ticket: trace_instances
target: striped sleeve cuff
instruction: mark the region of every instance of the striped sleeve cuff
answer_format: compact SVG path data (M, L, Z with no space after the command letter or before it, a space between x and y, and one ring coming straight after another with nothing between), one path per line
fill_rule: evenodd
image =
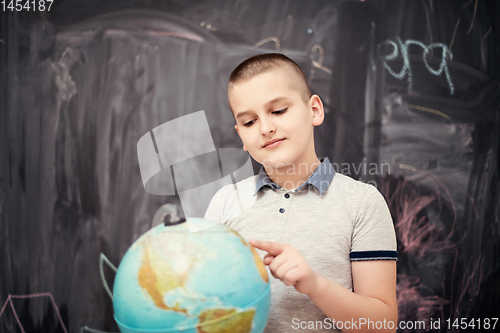
M351 261L360 261L381 260L398 260L398 252L396 251L354 251L350 253L350 257Z

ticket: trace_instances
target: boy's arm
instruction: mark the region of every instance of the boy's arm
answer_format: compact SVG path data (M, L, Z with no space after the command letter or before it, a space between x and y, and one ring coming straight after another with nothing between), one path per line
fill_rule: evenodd
M326 316L334 320L343 322L343 332L395 332L397 327L396 276L396 261L362 261L352 262L353 292L344 288L335 282L314 272L300 253L290 245L281 243L250 240L251 244L260 249L268 252L264 259L274 277L279 279L289 286L293 285L297 291L307 295Z
M398 313L396 298L396 261L360 261L352 262L353 292L322 276L318 276L318 282L313 290L308 296L329 318L333 318L338 321L349 322L355 322L359 326L343 332L395 332L397 327ZM375 324L381 325L377 331Z

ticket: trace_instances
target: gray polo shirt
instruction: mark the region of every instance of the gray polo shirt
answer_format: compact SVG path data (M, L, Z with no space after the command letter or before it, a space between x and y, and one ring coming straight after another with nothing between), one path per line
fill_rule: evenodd
M225 224L237 231L245 238L280 242L292 245L304 256L313 270L352 291L351 261L374 260L397 260L395 232L391 216L384 198L375 187L335 172L327 157L302 186L294 190L287 190L272 182L262 168L260 174L221 188L214 196L205 215L206 219ZM305 322L314 322L319 331L328 331L329 319L304 295L299 293L292 287L287 287L281 281L271 278L272 300L270 317L265 332L298 332ZM316 331L308 327L307 332Z

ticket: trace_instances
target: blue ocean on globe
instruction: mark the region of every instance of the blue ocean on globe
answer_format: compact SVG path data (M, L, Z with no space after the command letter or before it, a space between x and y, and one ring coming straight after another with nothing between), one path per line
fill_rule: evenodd
M150 332L237 333L259 333L263 331L268 320L271 296L269 278L264 264L254 248L235 231L226 226L214 223L198 218L190 218L185 222L174 225L160 224L142 235L128 250L120 263L115 279L113 290L113 303L115 318L121 332L126 333Z

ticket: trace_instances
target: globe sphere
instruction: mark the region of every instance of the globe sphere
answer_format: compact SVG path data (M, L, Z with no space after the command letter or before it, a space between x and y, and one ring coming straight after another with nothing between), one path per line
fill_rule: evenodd
M190 218L184 222L173 225L161 224L153 228L140 237L128 250L120 263L115 279L113 290L113 303L115 319L121 332L126 333L166 332L219 333L255 333L264 331L269 314L271 293L268 275L264 264L254 248L241 236L229 227L197 218Z

